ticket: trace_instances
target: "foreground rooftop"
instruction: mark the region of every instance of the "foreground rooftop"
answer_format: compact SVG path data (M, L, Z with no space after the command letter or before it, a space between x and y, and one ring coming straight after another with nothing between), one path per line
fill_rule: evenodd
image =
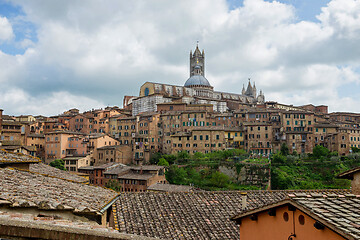
M107 189L74 182L54 177L49 177L24 170L19 170L8 168L0 169L0 199L5 200L7 204L13 207L35 207L39 209L64 209L71 210L75 212L91 212L96 213L100 211L113 199L117 196L117 193L111 190Z
M176 193L164 192L126 193L121 194L116 202L116 213L118 221L118 227L120 232L164 239L239 239L239 227L229 219L240 212L242 208L242 196L246 192L247 204L246 210L257 208L289 198L290 194L317 195L332 194L336 195L349 194L350 190L318 190L308 191L248 191L188 192L174 192Z

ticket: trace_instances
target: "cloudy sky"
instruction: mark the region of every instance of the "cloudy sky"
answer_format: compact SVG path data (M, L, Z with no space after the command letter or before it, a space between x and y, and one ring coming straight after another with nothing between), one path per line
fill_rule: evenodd
M249 77L255 82L258 89L264 91L267 100L289 104L300 105L311 103L328 105L330 111L349 111L360 112L360 0L282 0L276 1L254 0L184 0L180 1L158 0L140 0L134 1L104 0L0 0L0 108L4 109L6 115L33 114L54 115L74 107L84 110L114 105L121 106L124 95L138 95L140 86L147 81L183 85L188 78L189 51L194 48L198 39L200 49L205 49L206 59L206 77L216 90L239 93Z

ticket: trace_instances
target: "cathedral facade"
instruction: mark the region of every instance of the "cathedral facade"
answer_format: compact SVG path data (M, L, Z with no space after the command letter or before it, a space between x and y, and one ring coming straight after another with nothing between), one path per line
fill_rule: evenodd
M201 53L197 45L194 52L190 51L190 75L183 86L179 86L152 82L145 82L141 87L139 97L132 99L132 114L135 116L140 113L145 112L157 112L157 104L173 102L180 102L188 104L211 104L215 112L225 112L229 110L234 110L234 106L243 105L254 105L264 103L265 97L261 90L259 94L257 94L255 83L251 86L250 79L246 91L244 85L241 94L214 91L213 87L205 77L205 56L204 49Z

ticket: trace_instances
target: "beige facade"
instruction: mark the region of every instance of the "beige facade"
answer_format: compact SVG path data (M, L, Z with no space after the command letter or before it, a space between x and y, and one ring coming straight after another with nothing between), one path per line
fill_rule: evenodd
M174 154L178 152L185 151L192 154L197 152L208 153L214 151L223 150L226 148L225 133L223 129L212 127L203 128L199 127L200 128L195 128L190 132L184 132L172 135L171 136L171 142L172 144L171 153Z
M96 166L108 163L113 163L113 162L117 163L128 164L132 163L132 151L131 147L124 145L115 145L111 146L105 146L98 148L97 149L96 154L93 155L93 161L95 166Z
M287 111L280 114L282 125L283 130L282 134L285 134L286 138L286 142L291 152L295 151L298 153L307 153L312 152L314 145L314 138L313 134L314 128L314 113L301 111Z
M7 120L3 120L2 123L2 127L1 134L0 138L2 142L2 145L20 145L22 144L21 125L22 127L21 123L13 121Z
M257 123L247 123L243 126L245 126L244 130L246 131L247 142L246 147L248 151L249 152L254 154L267 155L271 154L273 152L272 143L273 136L272 125L267 123L261 122Z
M84 139L84 143L86 143L87 149L87 154L92 154L93 157L91 161L92 161L92 164L97 165L99 165L96 160L96 156L98 156L97 149L102 147L109 146L116 146L120 145L119 141L105 134L93 134L86 136ZM126 159L128 158L123 157Z
M81 167L85 167L90 166L91 161L90 156L82 157L67 157L63 158L64 162L64 166L68 172L69 171L72 172L77 173L79 168Z

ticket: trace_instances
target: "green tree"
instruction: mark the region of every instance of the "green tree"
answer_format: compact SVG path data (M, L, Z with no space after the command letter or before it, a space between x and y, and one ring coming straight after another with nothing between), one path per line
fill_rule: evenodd
M193 154L192 158L195 160L199 160L203 158L205 158L205 154L204 154L200 152L197 152Z
M355 147L351 147L353 153L356 153L360 152L360 148Z
M319 159L322 158L326 158L329 154L330 151L327 148L320 145L318 145L313 148L313 158Z
M213 173L212 174L210 180L211 184L216 187L224 188L229 182L229 177L223 173L217 171Z
M290 154L288 146L284 143L281 145L280 153L284 156L286 156Z
M174 164L176 160L176 156L172 154L168 155L163 155L162 158L164 158L170 165Z
M286 162L286 158L287 160L286 156L285 156L278 152L278 153L272 155L272 163L275 164L285 164Z
M157 165L162 166L169 166L169 164L166 160L165 158L160 158L157 164Z
M114 180L112 180L112 179L108 181L105 186L106 187L119 192L121 188L118 181Z
M185 162L190 159L190 156L188 152L186 151L182 151L177 153L177 157L176 157L179 162Z
M187 175L187 174L184 168L179 168L179 167L175 165L171 165L169 169L167 170L165 174L166 178L167 181L172 184L186 185L187 183L186 179Z
M57 159L51 162L50 163L49 165L53 167L58 168L58 169L66 171L66 168L64 166L65 162L61 159Z
M161 153L157 152L156 152L152 154L151 153L150 161L149 159L150 164L156 165L157 164L158 164L160 158L162 158L162 157Z

